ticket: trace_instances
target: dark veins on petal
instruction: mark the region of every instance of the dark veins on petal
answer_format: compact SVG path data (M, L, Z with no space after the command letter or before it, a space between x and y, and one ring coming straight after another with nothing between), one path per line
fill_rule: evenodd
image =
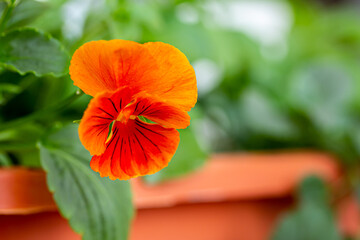
M116 112L118 113L118 111L113 101L109 98L108 99L111 103ZM120 103L120 107L121 109L121 105Z
M142 124L140 121L135 121L136 125L137 125L142 128L155 134L159 135L163 137L166 137L160 133L154 131L150 129L149 129L143 125Z
M103 109L99 107L98 109L105 113L112 118L113 118L115 117Z

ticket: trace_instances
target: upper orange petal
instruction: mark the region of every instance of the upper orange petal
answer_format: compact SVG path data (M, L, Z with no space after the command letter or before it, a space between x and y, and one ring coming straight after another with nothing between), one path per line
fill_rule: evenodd
M158 96L164 101L177 106L188 112L195 104L197 100L197 92L196 79L194 70L183 53L171 45L159 42L142 44L130 41L120 40L102 41L88 42L80 47L73 55L70 66L70 74L75 85L79 87L86 93L93 96L100 92L107 91L113 91L120 87L127 86L139 91L143 91Z
M113 40L109 41L101 40L99 41L93 41L86 43L76 50L72 57L69 69L70 71L70 75L75 84L87 94L94 96L98 93L105 91L115 91L119 86L123 86L122 81L126 76L128 71L131 70L131 66L135 63L132 55L141 57L141 45L135 42L122 40Z
M81 141L85 148L89 151L91 155L97 155L101 154L105 151L106 145L106 141L108 137L110 123L118 118L118 116L121 111L126 105L130 103L131 99L131 91L127 88L123 88L115 92L109 93L110 92L105 92L93 98L90 102L81 120L79 127L79 136Z
M107 142L105 152L98 156L93 156L90 163L91 168L95 171L100 173L101 178L107 176L111 179L118 179L125 180L131 178L148 174L152 174L167 166L172 157L175 153L179 142L179 134L174 128L165 128L156 124L146 124L137 119L124 124L118 121L114 125L114 133L111 139Z
M158 96L163 100L175 105L179 105L186 111L190 111L197 101L197 89L195 71L184 54L179 50L171 45L160 42L149 42L144 44L156 61L157 65L157 68L152 70L156 78L154 82L142 82L145 91Z

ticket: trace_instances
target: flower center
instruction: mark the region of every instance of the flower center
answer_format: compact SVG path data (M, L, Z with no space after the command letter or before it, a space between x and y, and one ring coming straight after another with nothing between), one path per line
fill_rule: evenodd
M133 119L132 120L136 118L136 116L131 114L134 112L133 111L133 109L129 108L124 108L124 109L120 111L119 115L117 116L116 121L120 121L120 122L125 124L127 123L129 119Z

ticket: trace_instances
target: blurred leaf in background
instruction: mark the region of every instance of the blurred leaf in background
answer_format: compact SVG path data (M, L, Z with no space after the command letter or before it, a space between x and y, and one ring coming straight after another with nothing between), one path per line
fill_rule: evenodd
M338 240L342 239L336 225L329 203L329 193L325 185L322 180L314 176L312 176L304 179L300 187L298 195L299 202L296 210L289 213L281 219L271 239L275 240Z
M353 96L352 81L345 71L341 68L341 64L319 63L308 63L308 66L300 70L300 72L296 74L290 83L289 99L295 108L307 113L309 118L313 121L317 128L328 133L329 130L335 131L344 127L347 123L346 117L349 112L349 104Z
M52 74L55 76L61 76L68 72L68 67L69 57L59 41L46 34L33 29L22 29L5 33L0 39L0 64L4 65L12 70L17 71L22 75L30 72L39 77L48 74Z
M9 30L25 26L34 21L43 14L44 14L49 7L49 5L46 1L28 0L22 0L17 2L17 4L15 8L12 13L12 16L7 23L5 27ZM1 2L0 3L0 15L4 10L6 5L5 1Z

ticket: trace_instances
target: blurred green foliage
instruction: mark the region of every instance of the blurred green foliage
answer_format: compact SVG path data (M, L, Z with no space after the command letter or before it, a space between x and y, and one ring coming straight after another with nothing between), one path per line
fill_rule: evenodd
M296 210L286 215L279 224L271 239L276 240L318 240L322 239L333 240L338 240L342 239L336 225L329 203L329 194L324 183L319 179L315 177L307 177L302 183L299 190L299 205Z
M4 34L0 40L1 49L0 56L1 56L0 61L2 65L15 71L22 75L30 72L39 77L48 74L52 74L56 76L64 75L68 71L68 67L67 63L69 62L67 53L63 49L59 42L44 34L33 29L21 29L19 30L15 30L8 33Z
M1 29L0 46L0 166L21 165L41 167L39 150L35 143L48 135L49 130L59 123L81 119L90 98L84 95L80 97L71 97L76 90L65 69L69 62L66 52L70 55L83 43L94 40L121 38L140 42L161 41L169 43L183 51L195 68L199 84L199 97L191 128L182 131L181 144L170 166L146 179L153 183L181 176L200 167L205 161L208 151L240 151L293 148L308 148L328 151L338 155L352 189L360 189L359 162L360 148L360 23L359 7L355 2L345 1L330 5L323 1L280 0L265 2L280 5L289 17L282 20L288 28L282 35L281 41L265 43L247 32L232 28L219 22L215 12L237 1L173 0L132 1L128 0L56 0L46 1L26 0L0 1ZM281 232L286 232L286 226L302 224L312 206L300 200L299 209L285 220ZM320 226L333 227L332 221L324 219L332 207L323 201L318 212ZM8 57L14 56L22 57L31 52L32 59L21 59L20 63ZM31 39L42 48L30 49L24 48ZM62 109L53 107L68 100L73 99ZM9 3L17 5L11 11L6 7ZM196 66L207 66L202 70Z

